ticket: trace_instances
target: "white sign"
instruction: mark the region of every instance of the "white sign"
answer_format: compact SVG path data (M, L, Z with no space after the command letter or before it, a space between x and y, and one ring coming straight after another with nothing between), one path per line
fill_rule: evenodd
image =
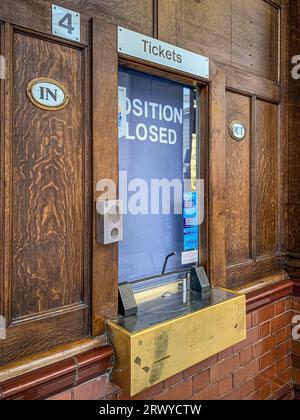
M68 93L65 87L60 83L54 80L46 78L38 78L30 82L27 87L27 95L30 101L36 106L42 109L49 110L59 110L63 108L67 105L69 98Z
M182 261L182 265L187 265L191 264L198 263L198 251L196 250L194 251L187 251L182 253L181 257Z
M237 121L233 121L230 126L230 133L234 140L241 141L246 137L246 129L242 122Z
M76 12L54 5L52 7L52 34L67 39L75 41L80 42L80 14Z
M161 41L121 27L118 27L118 52L130 56L178 70L187 73L207 79L209 78L209 59L200 55L191 52Z

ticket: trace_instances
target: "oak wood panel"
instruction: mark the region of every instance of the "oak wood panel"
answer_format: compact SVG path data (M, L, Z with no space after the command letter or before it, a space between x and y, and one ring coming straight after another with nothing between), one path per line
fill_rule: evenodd
M258 99L256 107L256 228L257 232L256 237L256 256L262 256L275 254L278 249L278 106Z
M283 268L284 256L267 256L263 258L259 258L255 260L250 260L240 264L227 268L227 288L235 288L248 283L275 275L283 273Z
M61 345L87 337L89 333L89 322L88 293L90 278L89 258L90 246L89 237L90 205L88 201L90 177L90 146L88 140L89 77L86 66L89 62L86 48L74 47L23 31L6 24L3 35L4 43L3 47L7 61L7 79L1 83L1 127L1 148L4 152L0 169L4 190L2 194L3 201L1 216L5 230L0 247L1 262L0 281L2 310L7 319L7 339L0 342L0 365ZM52 112L43 111L35 107L26 97L26 88L29 81L38 76L49 76L65 84L70 95L70 102L64 110ZM74 67L80 71L73 74Z
M93 156L94 160L93 169L94 215L93 274L93 289L92 293L93 307L93 336L102 335L105 331L105 320L116 318L118 310L118 244L104 246L96 243L96 231L95 227L96 215L96 202L102 192L97 190L97 185L100 180L109 179L118 187L118 126L117 122L118 108L118 56L116 51L117 29L114 25L95 19L93 23ZM109 199L117 199L113 194Z
M238 264L251 259L251 214L250 201L251 197L250 176L251 148L250 138L251 132L250 116L251 104L251 100L249 97L240 95L232 92L226 92L226 127L229 127L232 121L237 120L242 122L245 126L247 131L245 139L240 142L235 141L227 129L226 136L226 244L227 266Z
M300 104L299 100L300 94L300 79L289 77L289 98L288 102L289 120L289 250L294 254L300 254L300 186L300 150L299 143L300 121ZM290 3L290 57L299 55L300 49L300 34L299 30L300 8L300 0L295 0ZM295 65L290 63L289 69L292 70ZM300 273L300 268L297 276L298 277Z
M0 5L0 20L21 27L45 34L52 35L52 6L53 2L49 2L46 0L1 0ZM89 18L83 14L81 17L81 43L88 46L89 40Z
M225 240L226 228L226 212L225 197L226 191L225 187L226 161L225 123L226 114L225 67L213 64L211 69L212 73L212 82L210 88L210 106L209 110L210 122L209 174L209 194L210 200L209 207L209 218L210 222L209 231L209 256L210 278L213 286L226 286L226 244Z
M11 326L7 331L7 339L0 341L0 366L13 362L64 344L77 341L85 337L89 334L86 318L86 307L81 309L76 309L73 311L65 311L56 315L49 316L36 322L30 322L19 325Z
M240 93L245 94L249 94L254 95L258 98L268 100L275 103L280 103L281 99L281 95L282 91L280 83L245 72L237 69L230 66L226 66L226 87Z
M12 275L12 315L14 319L83 302L83 253L83 234L84 190L83 186L84 166L84 137L82 133L84 125L82 79L83 65L81 51L17 33L14 38L13 46L14 56L14 93L13 168L13 234L12 257L13 262ZM54 113L41 110L31 104L26 97L26 87L29 81L45 75L64 84L68 90L71 100L65 109Z
M270 80L278 81L279 73L279 16L278 7L263 0L200 0L159 0L159 37L169 42L174 43L228 65L236 67Z
M98 18L117 25L126 26L127 28L142 32L147 35L153 36L153 16L154 12L153 7L153 0L74 0L56 0L55 4L81 12L90 18Z
M213 59L225 63L230 63L231 44L231 29L230 25L231 19L231 2L227 0L203 0L199 1L193 0L159 0L159 38L166 41L208 56Z
M232 0L232 19L233 23L232 28L232 65L246 69L268 79L278 81L279 79L279 17L278 8L270 4L263 0Z

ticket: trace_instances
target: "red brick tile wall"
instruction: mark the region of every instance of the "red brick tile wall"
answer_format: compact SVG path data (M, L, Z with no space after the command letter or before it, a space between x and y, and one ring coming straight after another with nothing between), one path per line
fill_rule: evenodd
M300 340L296 341L293 341L292 345L293 363L293 378L296 385L300 386ZM296 316L300 316L300 298L293 297L292 303L293 317ZM298 331L299 333L299 328Z
M246 341L213 357L138 395L135 399L154 400L243 400L264 400L271 397L287 385L292 383L293 372L295 380L299 374L299 369L292 370L292 355L291 322L293 311L300 310L300 300L286 298L247 315L248 337ZM130 399L124 392L110 382L109 376L105 375L86 384L81 385L52 399L96 400L107 399L118 399L123 400ZM299 342L295 347L293 356L294 360L299 362L300 351Z

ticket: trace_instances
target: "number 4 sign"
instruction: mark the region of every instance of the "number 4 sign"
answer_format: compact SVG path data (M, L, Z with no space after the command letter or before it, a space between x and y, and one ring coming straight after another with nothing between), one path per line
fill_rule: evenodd
M54 35L75 41L80 42L80 14L76 12L54 5L52 7L52 31L53 35Z

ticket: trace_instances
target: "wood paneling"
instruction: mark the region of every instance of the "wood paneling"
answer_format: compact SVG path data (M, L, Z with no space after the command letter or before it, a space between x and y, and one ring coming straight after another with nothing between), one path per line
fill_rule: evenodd
M79 11L87 16L91 18L98 18L117 25L126 26L127 28L135 30L151 36L153 35L153 0L73 0L56 0L55 4L75 10Z
M278 231L278 110L276 105L264 101L258 100L256 106L256 199L256 256L259 257L275 254L278 249L277 237Z
M289 79L289 250L294 254L300 254L300 174L300 150L299 143L300 121L300 103L299 99L300 95L300 79L296 79L291 77ZM300 52L300 35L299 31L300 9L300 0L295 0L290 3L290 57L298 56ZM290 64L291 71L295 64Z
M245 70L271 80L278 80L279 58L278 52L279 44L279 19L278 8L263 0L164 0L159 0L159 37L172 43L178 44L183 47L208 56L213 59Z
M13 143L12 153L13 167L12 249L12 315L14 319L83 302L83 234L84 190L83 180L84 172L84 144L82 133L84 125L82 80L83 64L81 51L17 33L14 38L13 45L14 56L13 65L14 70ZM64 110L57 112L47 112L32 105L26 97L26 88L29 81L45 75L64 84L68 90L71 100Z
M251 98L233 93L227 91L226 100L226 124L228 128L232 121L237 120L243 122L247 130L246 138L240 142L235 141L231 136L228 129L226 135L226 242L227 266L243 263L251 258L251 210L250 203L251 193L250 174L251 152L251 144L250 140L251 132L250 128L251 126L250 122Z
M114 182L118 187L118 126L117 122L118 104L118 56L116 51L117 33L114 25L100 21L94 19L93 24L93 146L94 170L93 174L94 180L94 221L96 221L96 202L102 192L97 190L97 185L100 180L108 179ZM105 319L116 319L118 308L118 244L104 246L96 243L96 231L94 225L93 270L93 336L102 335L105 331ZM113 194L110 199L117 199Z
M0 270L1 306L7 319L7 339L1 343L0 365L87 336L89 332L88 292L90 285L90 266L89 261L90 247L90 173L91 168L89 137L89 75L86 67L89 62L86 48L77 48L23 31L14 28L7 24L3 34L5 55L8 65L8 77L3 83L1 94L1 117L5 122L1 134L1 149L4 153L1 162L1 179L3 183L1 217L5 231L2 239L0 252L2 265ZM52 78L66 85L70 98L68 106L61 111L45 111L34 106L26 97L26 86L32 79L43 76Z

